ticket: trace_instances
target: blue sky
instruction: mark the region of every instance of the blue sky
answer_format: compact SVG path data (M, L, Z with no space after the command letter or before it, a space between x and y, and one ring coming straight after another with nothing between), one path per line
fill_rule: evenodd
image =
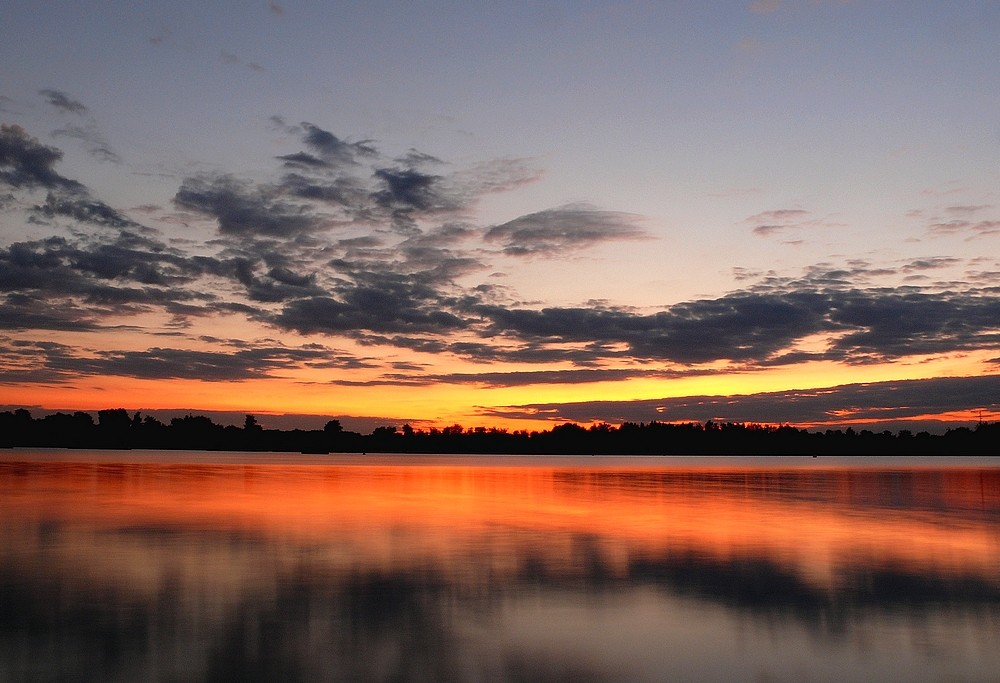
M526 405L556 420L567 403L766 393L775 398L774 421L790 414L784 391L856 383L993 376L998 352L1000 85L1000 5L990 2L749 1L744 2L388 3L215 2L211 3L7 3L0 35L0 122L19 128L5 139L0 239L11 274L22 243L37 256L31 275L6 279L0 403L57 408L115 405L372 415L432 422L523 416ZM31 323L26 300L87 314L88 318ZM42 147L59 151L46 177L23 182L30 153ZM233 369L233 349L254 350L265 370ZM157 406L141 400L155 381L179 383ZM996 410L981 393L939 411ZM43 261L81 278L78 285L55 287ZM102 270L80 266L98 255L116 262ZM319 345L325 360L291 353ZM102 301L87 286L115 287ZM58 359L41 341L61 343ZM170 250L172 276L160 256Z

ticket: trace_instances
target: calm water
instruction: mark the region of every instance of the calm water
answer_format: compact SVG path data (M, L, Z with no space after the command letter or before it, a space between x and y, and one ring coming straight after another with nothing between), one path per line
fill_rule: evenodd
M626 681L1000 681L1000 469L975 463L946 467L925 461L427 457L0 451L0 680Z

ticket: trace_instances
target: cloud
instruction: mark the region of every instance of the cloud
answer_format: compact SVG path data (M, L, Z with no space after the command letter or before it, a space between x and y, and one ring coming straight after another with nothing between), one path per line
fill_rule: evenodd
M233 276L246 286L247 295L251 300L261 302L280 302L307 296L318 296L324 294L324 290L316 285L316 274L299 275L282 266L273 267L264 276L259 276L254 273L254 265L247 260L236 259L231 262Z
M298 152L298 153L283 155L276 157L283 161L285 166L291 168L297 168L305 170L321 169L330 168L331 164L326 161L306 152Z
M277 183L246 188L253 193L274 198L282 196L313 203L317 212L323 214L327 223L364 225L380 230L391 230L403 236L419 236L430 221L459 216L484 195L506 191L538 178L538 172L524 159L499 159L445 174L429 173L421 169L427 166L446 166L445 162L434 156L415 149L391 159L381 153L372 141L348 141L310 122L288 125L282 116L272 116L269 120L272 127L286 134L299 137L307 149L276 156L286 172Z
M990 237L1000 234L1000 220L990 214L995 212L995 206L991 204L956 204L938 208L934 210L914 209L907 212L906 216L923 222L927 231L933 237L963 236L968 240Z
M580 384L602 382L615 382L638 378L675 379L679 377L705 373L700 371L648 370L633 368L577 368L575 369L433 374L429 373L387 373L378 379L365 381L335 380L334 384L374 386L387 385L429 386L439 384L473 384L492 388L529 386L546 384L551 385ZM407 370L423 368L400 368Z
M222 50L220 53L220 59L223 64L230 65L240 65L245 66L249 69L255 71L264 71L267 69L255 62L245 62L242 58L235 54Z
M812 218L811 212L800 209L780 209L762 212L749 217L744 222L752 225L753 234L764 237L794 229L810 226L814 226L818 224L816 220Z
M86 143L91 154L100 160L115 163L121 162L119 156L100 132L96 122L90 114L88 108L80 102L71 98L64 92L51 89L43 89L38 93L46 97L48 103L61 112L72 114L84 118L84 122L67 125L52 132L53 136L66 137L80 140Z
M801 353L788 354L796 342L815 335L829 335L828 348L813 353L811 358L856 363L883 361L907 356L1000 347L1000 297L994 291L933 294L915 290L806 289L779 291L737 291L721 297L680 303L660 312L644 315L621 309L551 308L535 310L486 305L472 307L489 322L485 334L549 343L581 343L627 344L627 357L693 364L729 361L759 365L786 364L803 360Z
M479 163L470 168L449 174L444 182L448 188L448 193L453 197L462 199L463 205L469 205L479 198L491 194L506 192L534 182L542 177L542 171L536 167L533 160L521 158L502 158Z
M435 184L440 180L440 176L424 174L413 169L385 168L375 170L375 177L379 180L382 187L373 195L379 205L399 211L425 211L452 208L435 190Z
M109 350L86 353L69 346L47 342L0 340L0 382L43 381L47 382L68 381L81 376L115 376L157 380L170 379L190 379L208 381L237 381L273 377L304 367L335 369L353 369L371 367L368 362L318 344L295 347L258 345L252 347L211 351L155 347L142 351Z
M58 174L54 169L55 164L63 157L62 152L56 148L43 145L35 138L29 136L24 129L16 125L0 124L0 182L15 188L32 188L36 187L51 188L82 189L81 185Z
M62 152L39 142L14 125L0 131L0 179L13 195L25 190L46 189L45 201L28 207L29 220L50 222L72 236L16 243L0 250L0 326L10 329L98 329L115 315L161 313L159 332L179 335L200 316L234 314L279 329L425 353L446 354L476 363L563 364L560 370L543 367L512 373L493 371L428 375L396 373L378 381L479 383L488 386L609 381L728 369L753 370L814 360L859 364L926 355L1000 349L1000 292L991 262L945 286L884 287L885 280L960 269L961 261L944 256L907 259L880 268L865 260L814 264L795 277L757 271L739 271L740 289L647 312L595 301L561 308L518 303L517 293L488 283L496 255L558 255L613 240L647 238L638 216L577 204L531 213L488 229L474 223L468 210L483 194L511 189L538 176L529 162L505 159L454 172L441 160L414 150L390 160L370 142L349 142L309 123L288 127L280 117L273 125L300 138L306 150L277 157L274 182L243 179L219 172L183 178L173 200L179 209L217 222L219 235L208 241L163 242L155 232L134 222L55 170ZM750 216L749 224L791 227L819 223L804 209L779 209ZM990 208L983 205L950 212L961 220Z
M63 155L59 149L43 145L36 139L29 136L23 128L15 125L0 124L0 184L5 184L15 189L45 188L49 190L45 204L33 208L38 215L49 217L63 216L99 225L118 228L136 225L106 204L92 197L87 189L78 182L64 177L54 170L55 164L61 160Z
M116 228L137 227L136 223L127 218L113 208L94 198L87 192L78 190L62 191L55 190L48 193L44 204L35 207L36 213L50 218L59 216L66 217L96 225Z
M96 329L114 324L107 317L149 310L161 310L172 315L206 313L201 307L213 300L212 287L205 287L205 276L211 273L213 261L204 257L188 257L148 237L123 231L110 240L85 238L73 241L58 237L31 242L16 243L0 251L0 292L6 295L2 326L11 329ZM201 291L194 283L199 283L208 291Z
M113 163L120 163L120 158L97 128L95 123L90 122L85 125L71 125L55 130L52 134L57 137L67 137L81 140L87 144L89 153L100 160Z
M981 204L983 205L961 205L949 206L945 208L945 211L950 214L965 215L969 215L981 212L982 211L993 208L992 205Z
M0 329L11 330L50 330L73 331L93 331L103 327L99 315L83 310L72 302L61 300L54 301L44 297L21 293L7 294L0 304Z
M400 279L396 282L384 281L380 287L356 286L342 292L340 300L325 296L297 299L287 304L273 320L274 324L304 333L322 333L349 334L362 332L387 333L426 333L445 334L468 327L468 323L454 313L439 308L433 294Z
M853 384L817 389L784 391L732 396L694 396L628 401L593 401L570 403L539 403L484 409L482 414L507 418L539 418L585 422L604 420L618 422L685 421L702 422L712 420L736 422L785 423L817 425L865 421L872 423L920 418L929 415L982 408L1000 409L1000 374L974 377L956 377Z
M639 315L626 310L577 308L548 308L540 310L513 309L496 306L480 306L476 310L490 321L488 332L495 335L510 335L523 339L567 343L602 342L606 344L626 344L629 357L665 360L680 363L705 363L723 359L740 361L765 360L804 335L803 330L815 331L821 325L822 312L816 303L803 296L769 296L740 293L717 299L678 304L669 310L647 315Z
M72 99L65 93L61 91L52 89L44 89L39 91L39 94L45 96L49 104L61 111L76 114L84 114L89 110L80 102Z
M988 220L972 221L959 219L943 222L937 222L929 225L929 229L932 234L940 236L945 235L966 234L970 237L982 237L1000 234L1000 220Z
M587 204L572 204L525 215L503 224L491 227L485 234L487 242L497 242L502 245L504 253L520 256L529 255L555 255L609 241L643 239L649 237L648 233L636 226L641 218L633 214L599 210Z
M226 175L207 175L185 178L173 201L180 208L192 210L216 219L221 234L236 236L251 236L256 235L280 237L290 237L317 228L317 220L305 205L287 202L266 188Z
M899 267L900 271L905 273L932 270L950 267L960 263L960 259L949 257L931 257L927 258L916 259Z
M332 133L308 122L301 122L300 127L303 132L303 142L328 162L340 165L353 165L359 163L359 158L377 157L379 152L367 141L350 143L342 140Z

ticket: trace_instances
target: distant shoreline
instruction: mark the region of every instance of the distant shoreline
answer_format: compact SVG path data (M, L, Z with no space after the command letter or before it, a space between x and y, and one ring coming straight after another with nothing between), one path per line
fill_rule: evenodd
M407 425L378 427L367 435L343 430L338 420L329 420L323 430L271 430L260 427L253 415L246 415L244 427L218 425L206 416L189 415L166 424L154 418L119 408L99 411L96 424L89 413L57 413L34 419L27 410L0 412L0 448L148 449L182 451L222 451L327 454L401 453L414 454L665 456L996 456L1000 451L1000 422L978 424L975 428L958 427L941 434L840 429L812 432L794 427L748 423L645 423L601 424L585 427L572 423L562 424L541 432L479 427L468 429L456 425L442 429L416 430Z

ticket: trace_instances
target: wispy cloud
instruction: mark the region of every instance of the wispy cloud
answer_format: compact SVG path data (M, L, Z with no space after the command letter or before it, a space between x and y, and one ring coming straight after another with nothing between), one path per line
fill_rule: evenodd
M624 240L648 239L651 235L638 226L642 217L632 214L601 210L586 204L571 204L526 215L490 228L485 234L486 242L496 242L502 245L504 253L517 256L556 256L605 242Z
M87 107L80 102L73 99L64 92L53 89L44 89L39 91L39 94L45 96L48 103L57 109L69 113L82 115L88 111Z
M240 66L244 66L253 71L265 71L266 69L258 63L253 61L247 62L241 57L225 50L220 50L220 59L223 64Z
M357 358L320 345L293 347L260 345L250 348L211 351L154 347L141 351L118 350L87 352L62 344L47 342L0 340L8 343L0 352L0 383L51 382L68 381L83 376L116 376L158 380L171 379L195 379L203 381L236 381L274 377L304 366L332 369L356 369L372 366Z
M91 116L90 111L84 104L72 98L64 92L52 89L43 89L38 92L45 97L48 103L60 112L71 114L76 121L52 132L55 137L66 137L79 140L86 143L89 152L95 157L103 161L118 163L121 159L102 134L95 119Z
M836 227L838 224L818 217L806 210L800 209L777 209L763 212L753 215L744 220L745 224L750 224L753 234L762 237L766 237L783 233L800 231L804 229Z

